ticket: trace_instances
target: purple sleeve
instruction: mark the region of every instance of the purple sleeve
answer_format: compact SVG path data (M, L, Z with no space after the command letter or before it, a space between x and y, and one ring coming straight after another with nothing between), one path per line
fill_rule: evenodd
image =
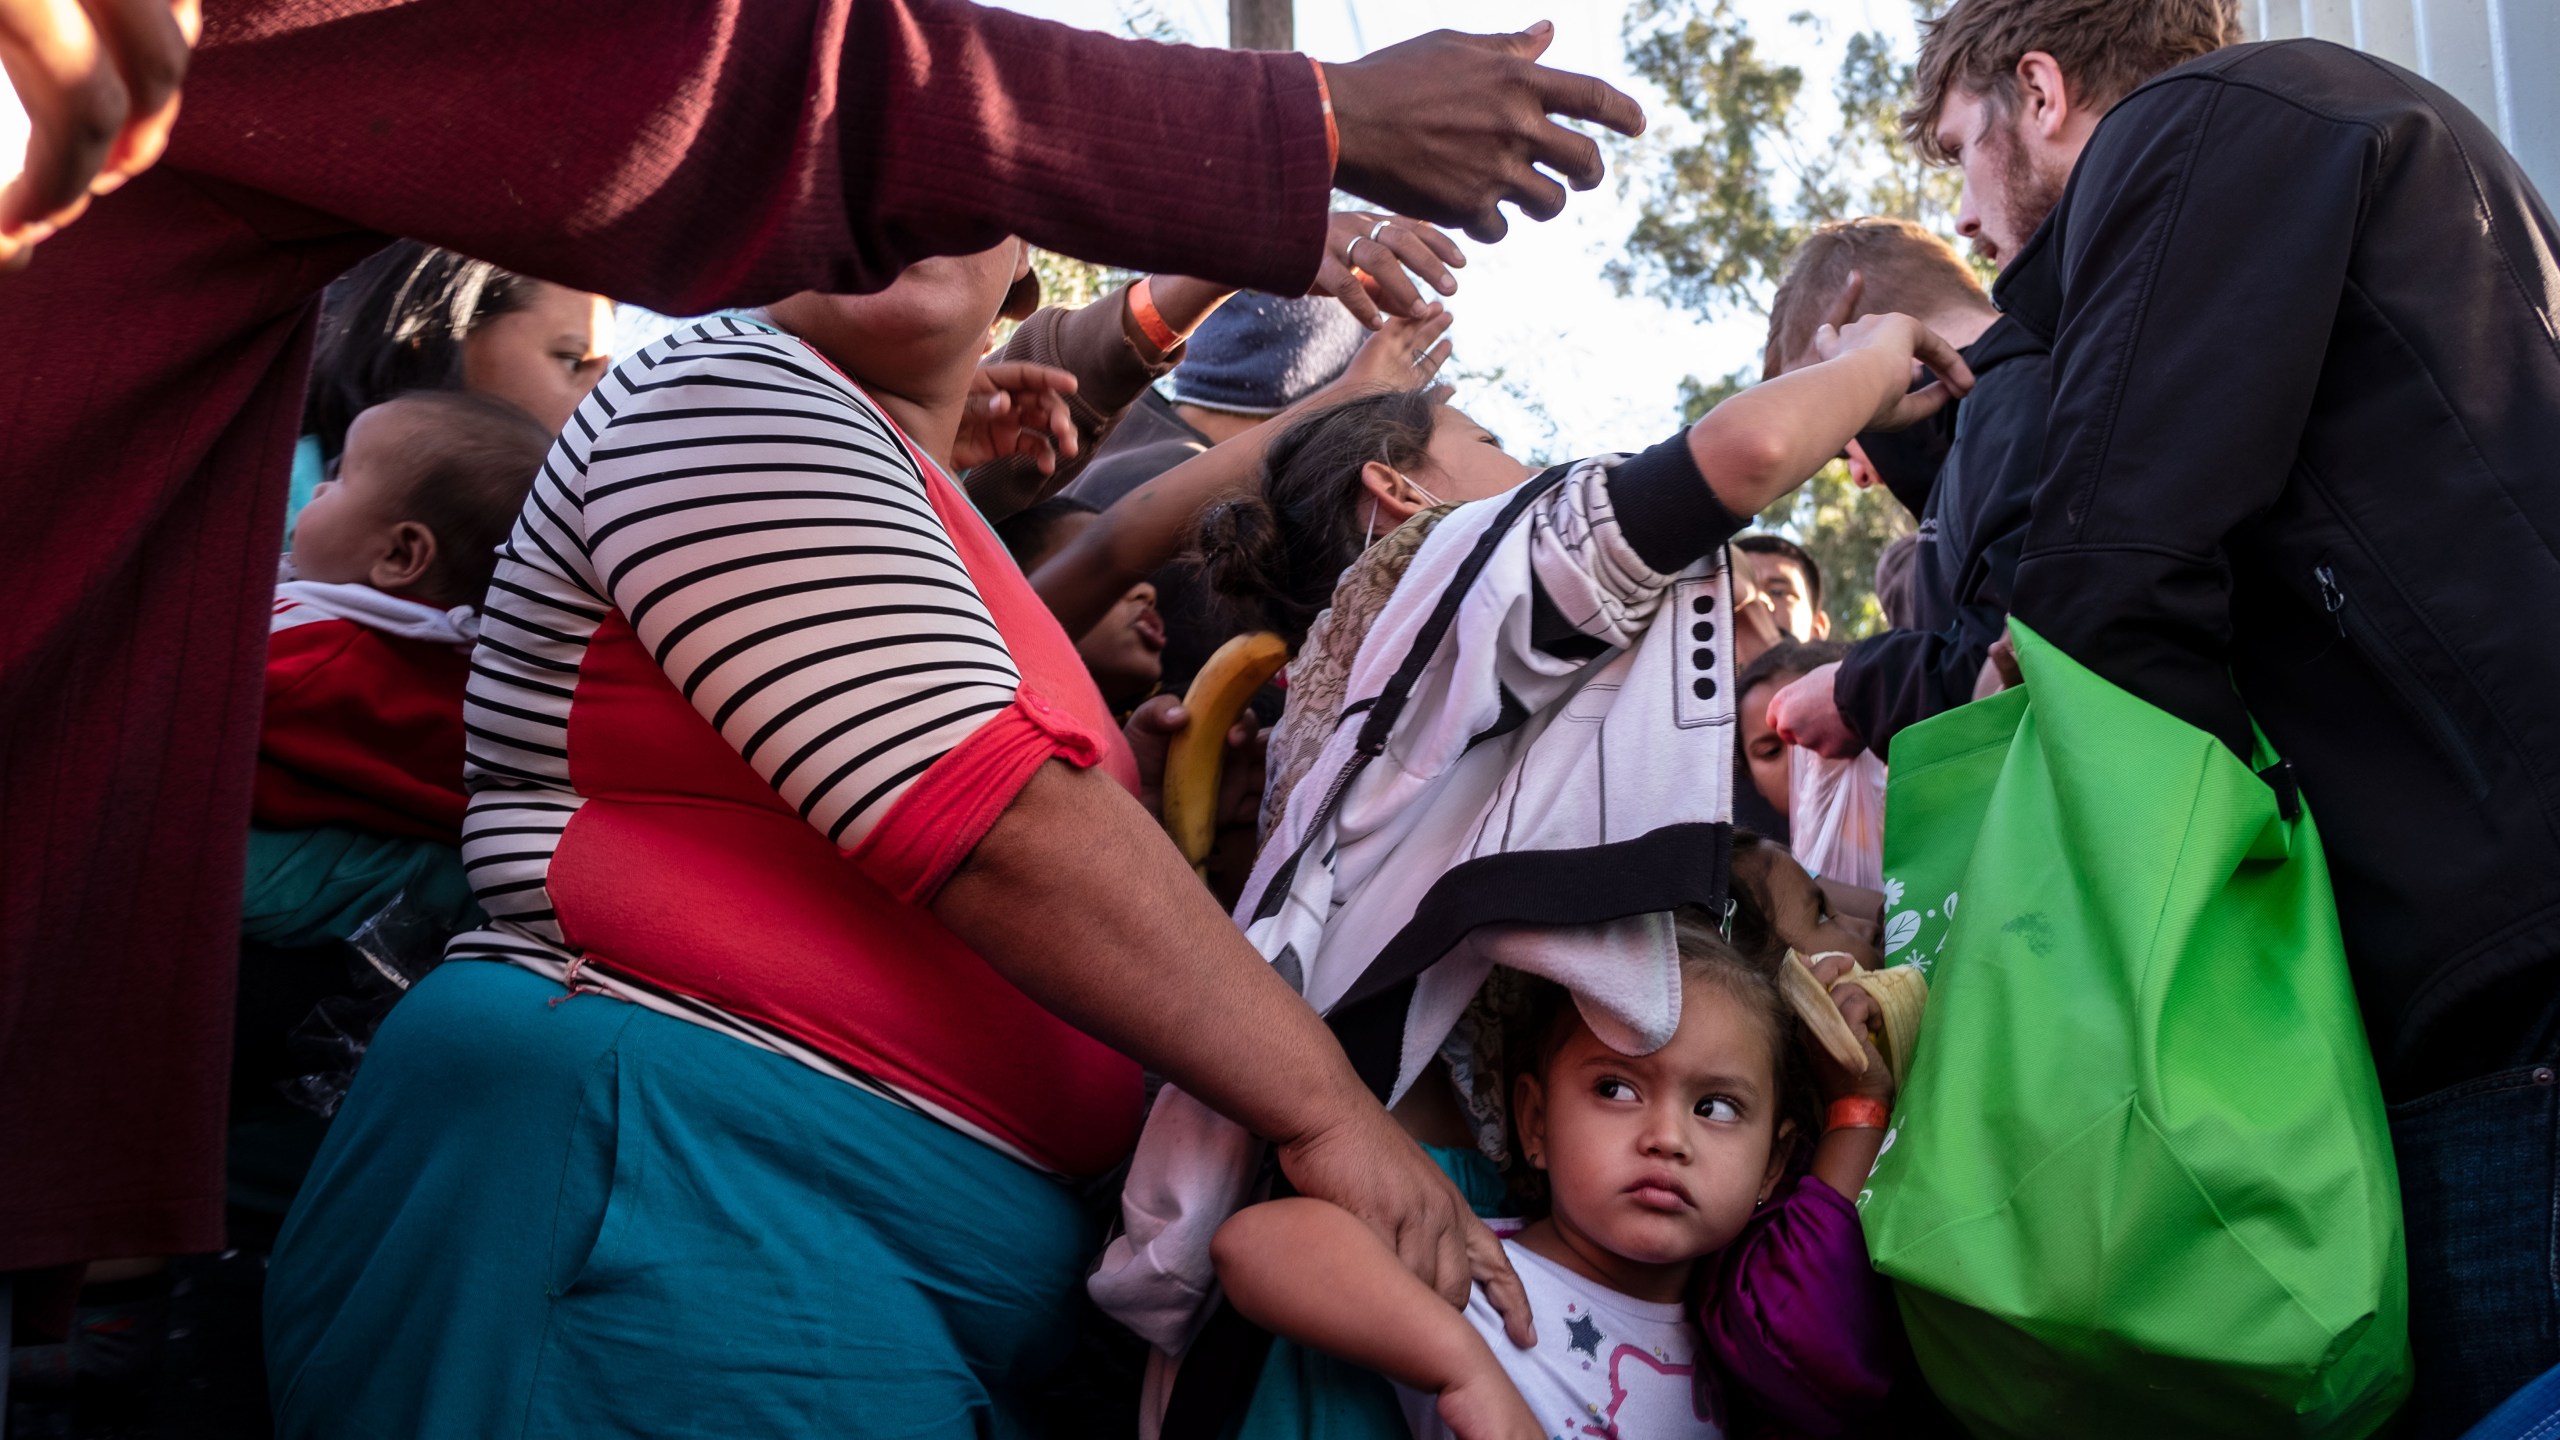
M1815 1438L1848 1434L1881 1409L1891 1385L1899 1324L1888 1284L1871 1269L1856 1209L1829 1186L1808 1175L1756 1217L1719 1256L1715 1274L1701 1298L1700 1324L1707 1348L1734 1408L1768 1428Z

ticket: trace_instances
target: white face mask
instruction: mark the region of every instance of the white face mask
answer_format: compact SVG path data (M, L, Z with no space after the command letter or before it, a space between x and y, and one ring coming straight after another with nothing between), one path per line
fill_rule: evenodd
M1404 485L1424 501L1423 508L1433 508L1446 503L1410 477L1389 467ZM1370 517L1364 533L1363 551L1375 545L1375 528L1381 503L1373 496Z

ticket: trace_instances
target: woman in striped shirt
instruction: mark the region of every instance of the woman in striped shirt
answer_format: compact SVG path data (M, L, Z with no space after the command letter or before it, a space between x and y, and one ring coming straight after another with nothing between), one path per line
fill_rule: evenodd
M1293 1183L1369 1218L1425 1279L1457 1298L1474 1275L1517 1293L1492 1239L1369 1095L1315 1015L1251 951L1131 796L1137 770L1071 644L948 477L1023 424L1055 419L1056 372L977 365L978 344L1026 254L1011 240L988 253L920 263L875 297L794 296L760 322L699 322L619 364L564 429L503 552L471 678L468 866L493 926L454 943L452 962L425 979L385 1025L280 1242L270 1278L268 1336L281 1433L794 1433L894 1421L904 1433L1013 1432L1023 1386L1057 1361L1094 1235L1068 1184L1115 1166L1135 1140L1142 1060L1272 1141Z

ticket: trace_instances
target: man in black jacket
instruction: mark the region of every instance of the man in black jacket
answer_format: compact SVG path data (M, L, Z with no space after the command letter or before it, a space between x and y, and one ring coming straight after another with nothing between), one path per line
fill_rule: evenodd
M2144 63L2158 34L2228 24L2226 0L1959 0L1925 42L1910 122L1920 142L1966 170L1965 223L1985 248L2048 247L2059 279L2049 435L2013 612L2097 673L2249 754L2252 717L2291 764L2323 834L2351 965L2392 1117L2406 1218L2416 1383L2406 1434L2452 1435L2560 1358L2560 1156L2560 641L2560 490L2550 473L2560 450L2560 229L2495 135L2442 89L2373 57L2313 40L2235 47L2184 63Z
M1959 346L1976 386L1953 410L1907 432L1861 435L1859 449L1878 477L1920 521L1910 615L1898 628L1858 641L1842 661L1815 670L1781 690L1769 705L1775 731L1790 743L1839 759L1870 749L1884 757L1900 729L1971 700L1988 648L2003 633L2016 563L2024 542L2050 399L2048 355L2053 316L2051 264L2044 251L2032 249L2006 268L1995 290L1999 311L1944 242L1914 224L1870 218L1825 226L1805 243L1771 307L1770 373L1810 361L1810 332L1826 291L1839 294L1827 308L1834 320L1877 311L1909 312Z

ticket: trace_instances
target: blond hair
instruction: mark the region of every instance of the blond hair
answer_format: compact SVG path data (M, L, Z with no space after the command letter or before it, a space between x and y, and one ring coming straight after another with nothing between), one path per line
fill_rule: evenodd
M2061 68L2073 103L2102 114L2149 78L2241 39L2236 0L1958 0L1941 15L1924 23L1911 103L1901 115L1906 137L1921 155L1940 164L1952 160L1936 142L1936 123L1951 91L1981 94L2005 112L2017 99L2016 66L2031 52L2049 53Z
M1887 217L1866 217L1822 223L1793 253L1771 303L1763 378L1774 377L1785 362L1803 354L1852 271L1863 277L1861 299L1851 317L1897 311L1923 318L1949 308L1965 308L1988 314L1993 308L1979 281L1947 242L1913 221Z

